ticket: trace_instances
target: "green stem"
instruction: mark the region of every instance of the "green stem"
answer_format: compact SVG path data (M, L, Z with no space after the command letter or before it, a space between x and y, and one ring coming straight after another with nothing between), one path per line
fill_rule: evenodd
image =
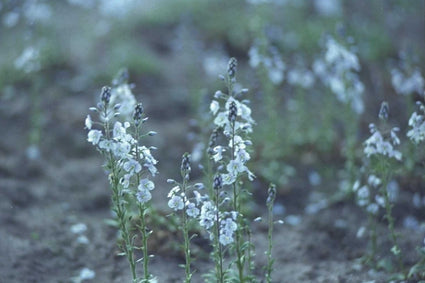
M406 279L406 275L402 259L402 253L400 248L398 244L398 239L397 235L395 231L394 219L392 216L392 209L393 205L391 203L389 199L388 186L389 181L391 177L391 171L389 167L388 169L388 164L383 164L384 177L383 180L382 189L384 197L386 213L385 216L388 222L388 226L390 233L391 239L393 243L393 247L391 250L396 257L400 270L404 275Z
M149 282L150 275L148 271L149 258L148 253L147 243L148 237L150 233L151 232L147 231L145 215L146 213L146 208L144 204L139 203L139 212L141 219L141 230L142 236L143 262L144 278L144 282Z
M115 174L112 181L113 183L113 201L119 224L119 228L121 232L124 243L123 249L129 263L132 274L133 282L137 282L136 268L135 270L134 252L133 245L127 223L126 211L124 205L121 203L120 198L119 181Z
M216 190L215 200L216 206L215 226L214 245L215 250L216 274L217 282L222 283L224 282L223 263L223 255L222 246L219 241L220 231L219 209L219 192L220 191Z
M185 271L186 277L185 281L186 283L190 283L192 274L191 273L191 267L190 269L191 262L190 243L188 227L188 221L186 213L186 201L184 201L184 207L182 212L183 224L184 249L185 253ZM183 195L187 196L186 195L186 191L187 181L185 176L183 176L183 182L182 187Z
M272 250L273 246L273 241L272 237L273 229L273 202L271 202L268 206L268 249L266 253L267 255L267 262L266 277L266 281L267 283L271 283L271 275L273 268Z
M241 214L239 192L237 185L237 180L232 184L233 190L233 208L237 213L237 228L235 232L235 246L237 258L237 262L236 260L238 270L239 282L244 283L244 260L242 255L243 253L241 245L241 221L240 212ZM232 136L231 134L232 142L232 154L231 159L235 161L235 139L234 141L235 133L235 124L236 123L232 122Z

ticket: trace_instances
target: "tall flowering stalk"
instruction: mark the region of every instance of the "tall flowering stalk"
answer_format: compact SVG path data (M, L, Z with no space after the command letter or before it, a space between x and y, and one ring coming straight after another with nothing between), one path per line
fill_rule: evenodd
M401 250L398 243L398 237L395 231L394 220L392 213L392 209L393 205L390 200L388 189L388 184L392 177L394 169L393 159L400 161L402 157L402 153L395 149L395 146L399 145L400 141L396 134L399 129L397 128L390 128L387 123L389 112L389 107L387 102L383 102L379 113L379 117L382 122L382 125L379 130L374 124L370 124L371 136L365 142L364 152L368 158L370 158L372 170L377 177L377 182L369 181L369 183L375 183L375 186L380 188L379 195L375 197L376 205L368 204L368 210L373 213L376 214L380 204L385 208L385 217L388 222L388 227L393 245L391 251L397 259L400 271L404 273L404 269ZM365 198L370 196L365 192L364 194Z
M342 187L343 191L351 194L350 190L356 179L356 153L357 133L359 118L364 110L363 94L364 90L364 86L358 75L361 68L358 57L354 51L340 43L332 37L326 38L326 51L324 55L324 60L320 59L316 60L313 66L314 72L344 106L343 116L345 131L345 143L343 155L346 157L345 170L348 178L341 184L348 184Z
M191 268L191 264L192 260L190 248L190 241L192 237L189 236L189 228L191 219L197 219L200 213L199 206L204 198L200 194L197 189L202 189L204 186L200 182L193 185L189 185L191 168L190 163L190 155L186 153L182 156L181 171L182 183L179 183L172 179L169 179L168 182L175 185L168 194L169 201L168 206L176 212L180 211L182 230L184 241L183 247L185 255L185 282L187 283L191 282L192 275Z
M121 104L110 104L115 88L103 87L98 105L89 109L99 114L99 121L93 122L91 116L87 116L85 123L86 127L89 131L87 140L94 145L106 160L105 168L108 173L108 179L110 183L112 192L112 210L115 214L122 241L119 246L129 263L134 283L139 281L136 270L135 250L140 248L135 246L132 228L130 205L137 204L141 224L138 225L142 235L143 265L144 274L141 282L148 282L152 277L148 271L147 239L151 232L147 230L145 218L148 208L148 203L152 196L150 192L155 186L147 175L155 176L157 170L155 166L157 162L151 154L151 148L141 145L140 139L147 135L154 135L156 132L141 133L142 124L146 121L141 103L135 105L131 119L128 114L123 117L120 113ZM122 123L119 118L129 120ZM99 125L99 130L93 127Z
M219 236L221 244L227 244L232 243L236 254L236 264L238 271L238 276L239 282L243 282L247 279L245 275L247 244L244 243L243 232L246 229L242 213L241 199L243 191L241 182L244 175L248 176L249 180L253 180L254 176L252 172L247 168L246 163L250 158L248 151L248 147L252 144L247 135L252 132L252 126L255 122L251 117L251 109L247 106L248 100L239 101L239 98L248 91L245 89L238 90L235 88L236 78L237 62L234 57L229 60L226 76L220 76L225 81L227 88L227 94L220 91L215 92L215 98L210 105L210 110L215 117L214 122L215 126L221 130L227 142L227 145L218 145L212 148L212 152L211 157L218 166L219 172L214 182L215 184L218 179L223 186L231 187L232 193L232 208L236 216L235 238L229 236L221 233ZM218 192L221 187L216 190L217 194L216 201L220 194ZM225 172L221 171L225 168Z

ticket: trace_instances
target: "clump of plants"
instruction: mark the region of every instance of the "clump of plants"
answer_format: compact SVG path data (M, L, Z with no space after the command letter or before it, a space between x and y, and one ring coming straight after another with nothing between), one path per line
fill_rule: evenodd
M156 187L151 178L157 174L156 161L151 152L154 148L143 145L142 141L144 137L154 135L156 132L143 132L143 125L147 120L142 103L135 103L130 87L125 83L121 82L113 88L107 86L103 87L100 96L100 101L97 106L89 108L98 116L94 121L89 114L85 121L85 125L89 132L87 140L98 150L105 160L104 168L107 172L111 190L112 209L119 232L118 245L129 264L132 276L133 282L155 282L154 278L149 269L148 238L152 232L146 225L146 217L150 212L151 191ZM141 236L142 247L136 246L136 227ZM143 261L143 271L142 276L138 276L137 265L139 261ZM136 214L139 221L135 228L132 223L132 219ZM139 248L143 253L142 258L136 259L136 252Z
M254 121L251 116L250 102L243 97L249 90L236 87L237 62L235 58L231 58L225 75L220 76L228 88L225 92L217 91L210 105L214 129L207 146L205 178L204 184L198 183L192 184L190 179L191 167L190 154L184 153L180 168L181 181L167 180L173 186L168 194L168 205L176 216L182 228L183 244L181 245L185 256L185 273L184 282L191 282L193 273L193 263L195 259L191 252L191 240L197 236L193 229L204 231L212 246L211 258L215 266L214 271L203 276L207 282L256 282L254 255L254 248L251 238L250 220L245 213L249 210L247 204L251 196L245 180L252 181L255 177L246 164L251 159L252 145L249 136L253 131ZM114 80L114 87L104 87L101 92L100 101L97 106L90 108L99 118L93 121L89 114L86 119L86 127L89 131L87 140L95 146L105 159L104 167L108 174L111 190L112 208L119 233L118 246L129 263L133 282L156 282L149 268L148 238L154 231L147 229L146 218L151 212L151 191L156 187L151 178L157 174L156 160L152 155L153 147L147 147L142 144L143 138L157 134L153 132L143 132L143 125L147 120L142 104L136 102L127 83L128 73L122 72L120 76ZM273 209L276 190L274 185L269 188L267 201L268 213L268 235L267 264L265 268L265 282L272 282L273 259L272 255ZM132 219L135 215L138 220L137 226L133 226ZM142 257L136 260L137 250L142 250ZM136 246L136 237L141 237L141 246ZM142 272L138 272L138 262L142 262Z

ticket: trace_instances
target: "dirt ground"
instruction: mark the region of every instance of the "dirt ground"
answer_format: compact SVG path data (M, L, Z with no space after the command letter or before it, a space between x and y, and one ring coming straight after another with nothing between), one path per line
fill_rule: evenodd
M75 48L66 46L65 51L71 51L69 62L53 64L39 76L46 79L39 107L42 113L39 152L28 151L28 135L32 128L30 112L34 110L32 94L37 86L27 85L35 82L24 79L12 88L13 95L7 95L5 89L0 97L0 127L3 133L0 139L0 283L60 282L69 283L79 282L79 274L85 267L95 272L95 278L83 282L130 282L130 272L126 259L117 255L117 230L109 225L107 220L111 218L109 185L102 167L103 159L86 140L84 120L90 106L94 105L101 86L83 76L104 67L110 58L103 58L109 38L100 39L95 45L96 54L82 55L86 46L77 40L79 36L91 38L77 27L69 30L75 35ZM330 203L326 201L330 193L337 190L338 171L344 166L340 159L312 164L297 163L297 173L284 188L278 188L275 218L284 220L284 224L275 226L273 254L275 258L273 282L374 283L389 282L389 273L361 265L359 260L368 249L366 237L357 237L359 228L367 224L367 215L350 200L342 200ZM164 43L164 37L174 38L193 32L165 25L145 31L140 27L134 31L142 42L158 52L162 63L161 75L148 75L142 78L135 78L137 98L142 100L149 119L147 126L159 134L150 142L159 148L154 156L159 160L153 204L161 216L169 214L166 197L170 189L165 179L177 177L181 154L192 150L193 140L188 139L192 117L189 113L188 89L177 89L191 80L182 76L180 68L189 58L175 56L171 43ZM400 181L400 195L394 209L397 231L400 235L406 266L411 266L419 259L415 248L423 243L425 228L419 224L425 222L424 205L417 209L411 205L414 191L419 188L405 188ZM153 236L150 240L150 253L155 256L151 259L150 270L160 283L181 282L185 271L177 266L185 261L175 245L178 235L158 222L152 226ZM193 266L194 273L193 282L203 282L201 275L213 268L206 254L210 248L207 240L200 236L193 240L194 254L198 257ZM264 253L267 248L267 228L264 223L256 222L251 225L256 249L256 273L261 280L266 259ZM268 184L259 177L252 185L254 200L251 218L266 217L265 194ZM188 51L197 69L202 64L203 48L214 41L195 45L198 55ZM310 172L322 170L332 173L318 185L309 181ZM380 253L391 258L389 237L378 238L379 245L389 251ZM381 218L377 229L383 237L388 234L385 220ZM85 58L97 57L98 66L85 66ZM409 225L407 216L414 216L418 223ZM71 80L77 81L78 89L70 90ZM68 29L64 29L57 37L68 37ZM65 13L69 18L67 22L74 23L73 15ZM239 51L242 60L247 62L246 54ZM376 73L372 62L369 67L372 74ZM379 86L384 94L389 86ZM89 25L95 20L88 13ZM381 99L374 94L369 100ZM207 89L207 93L214 93L215 89ZM233 47L227 52L238 51ZM89 78L103 79L93 75Z

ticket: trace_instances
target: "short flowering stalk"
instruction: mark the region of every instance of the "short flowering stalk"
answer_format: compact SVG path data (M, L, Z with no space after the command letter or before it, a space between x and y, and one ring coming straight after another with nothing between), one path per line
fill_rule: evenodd
M401 251L398 243L398 239L394 225L394 219L392 215L392 209L393 205L390 201L388 189L388 184L392 177L393 171L393 159L400 161L402 157L402 154L394 148L401 142L395 133L399 130L396 128L388 128L387 122L389 114L389 107L387 102L383 102L379 113L379 117L382 122L382 128L381 132L374 124L370 125L372 135L365 143L364 153L371 159L372 168L379 181L376 185L380 187L380 196L375 197L378 204L373 204L368 206L368 210L376 214L380 204L385 207L385 217L388 222L388 227L393 245L391 252L396 256L400 271L404 273L404 269Z
M270 184L268 191L268 197L266 202L268 210L268 250L266 251L267 261L266 271L265 278L267 283L271 283L272 281L272 277L271 275L273 270L273 266L274 260L272 256L273 242L272 236L273 232L273 228L274 224L273 219L273 207L276 195L276 187L274 184Z
M147 203L151 198L150 190L154 189L154 183L145 176L149 171L153 177L156 173L155 161L150 152L151 148L140 145L139 139L144 136L140 131L141 124L147 120L142 118L143 108L140 103L135 106L132 122L125 121L123 124L118 118L132 119L128 117L121 117L119 112L121 104L110 105L113 89L109 87L104 87L101 92L100 103L96 106L89 109L98 113L100 122L93 122L89 114L85 122L86 127L89 131L87 140L94 145L107 161L105 167L109 173L109 180L112 191L112 209L115 214L123 243L120 246L129 263L132 275L133 282L139 282L136 271L135 250L139 248L135 246L129 207L133 204L137 204L140 212L141 222L140 228L142 235L144 258L144 278L141 282L147 282L153 277L148 273L147 238L150 233L146 231L145 218ZM102 129L92 129L96 125L100 125Z
M187 283L191 282L192 275L191 268L192 256L191 258L190 242L191 238L189 235L190 220L197 220L200 212L199 206L205 198L201 196L201 194L195 189L203 189L203 184L199 183L192 185L189 184L191 168L190 163L190 155L186 152L182 158L180 171L182 179L182 183L179 183L169 178L168 182L174 185L168 195L169 201L168 206L176 212L180 211L181 220L184 242L183 247L185 255L185 282ZM190 193L194 195L191 198Z

